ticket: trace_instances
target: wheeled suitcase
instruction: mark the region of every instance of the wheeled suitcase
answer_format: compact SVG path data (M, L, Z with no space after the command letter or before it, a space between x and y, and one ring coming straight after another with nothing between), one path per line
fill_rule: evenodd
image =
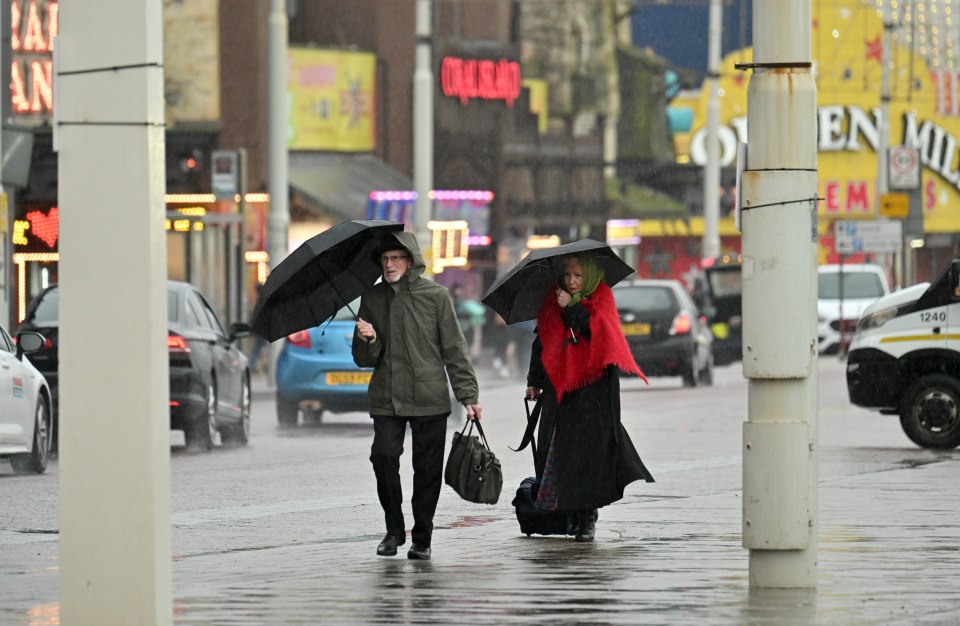
M539 486L539 482L536 477L528 477L523 480L517 490L516 495L512 503L515 509L521 532L529 536L534 534L545 535L575 535L575 529L568 521L568 514L564 512L542 511L535 506ZM520 445L515 451L519 451L530 444L535 463L536 453L535 432L541 409L539 399L535 404L532 413L529 405L529 398L525 398L528 424Z

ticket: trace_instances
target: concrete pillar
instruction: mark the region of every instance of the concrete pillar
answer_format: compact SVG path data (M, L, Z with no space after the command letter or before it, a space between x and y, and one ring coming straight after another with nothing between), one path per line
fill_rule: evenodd
M818 512L816 265L817 261L817 214L816 87L811 70L811 9L809 0L754 2L754 64L748 92L748 148L746 169L741 176L743 249L743 373L749 380L748 419L743 428L743 546L749 549L750 587L807 588L816 587Z
M58 73L55 89L61 226L60 251L60 523L61 623L68 625L145 624L164 625L172 623L171 582L169 434L166 279L163 49L161 0L75 0L62 9L56 50Z

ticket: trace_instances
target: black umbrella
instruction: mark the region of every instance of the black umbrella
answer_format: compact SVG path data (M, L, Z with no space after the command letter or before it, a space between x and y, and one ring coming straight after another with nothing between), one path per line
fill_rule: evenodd
M383 220L355 220L340 223L306 241L273 269L264 284L254 310L252 322L253 331L270 341L320 324L331 317L341 308L359 296L381 276L383 270L371 259L384 236L391 232L403 230L404 224Z
M481 301L497 313L509 324L536 319L548 291L556 289L562 272L562 257L569 254L586 255L593 257L604 271L604 280L610 287L636 271L628 265L606 244L590 239L583 239L574 242L547 249L534 250L520 261L516 266L495 281Z

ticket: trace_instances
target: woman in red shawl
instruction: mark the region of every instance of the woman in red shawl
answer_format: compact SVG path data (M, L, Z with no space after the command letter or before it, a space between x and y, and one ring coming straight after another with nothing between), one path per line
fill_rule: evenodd
M540 485L536 506L544 510L567 512L569 523L578 541L593 541L598 508L621 499L626 485L637 480L653 481L620 421L619 372L631 373L645 378L633 358L623 336L612 291L603 281L603 269L588 255L569 255L563 259L562 287L548 293L537 319L537 336L533 345L527 381L527 398L541 397L542 409L538 437L538 454L535 464Z

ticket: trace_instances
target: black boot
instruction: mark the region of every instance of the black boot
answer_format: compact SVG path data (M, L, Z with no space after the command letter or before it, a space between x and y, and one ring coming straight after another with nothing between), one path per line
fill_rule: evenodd
M587 542L593 542L595 538L595 526L596 520L593 509L579 512L579 525L575 537L576 541Z

